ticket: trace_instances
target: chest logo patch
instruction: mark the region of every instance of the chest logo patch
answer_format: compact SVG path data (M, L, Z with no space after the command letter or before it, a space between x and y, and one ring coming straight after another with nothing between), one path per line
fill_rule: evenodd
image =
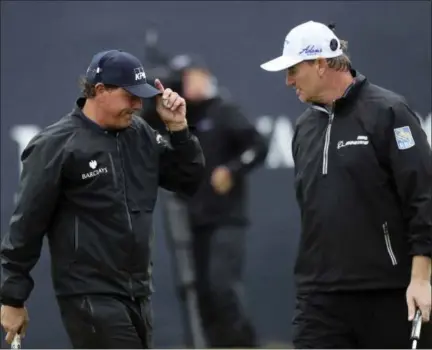
M350 146L367 145L369 144L369 141L367 136L358 135L357 140L343 141L338 141L337 145L337 149L338 149Z
M90 160L88 164L92 171L86 173L82 173L81 176L82 179L85 179L92 178L99 175L100 174L104 174L108 173L108 169L105 167L101 167L97 168L98 166L98 164L96 160Z

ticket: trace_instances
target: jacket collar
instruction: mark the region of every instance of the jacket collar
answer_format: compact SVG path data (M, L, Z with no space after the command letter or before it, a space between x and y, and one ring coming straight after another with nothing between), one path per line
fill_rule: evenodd
M75 107L74 108L72 112L72 115L78 118L82 121L83 121L85 125L96 131L105 133L106 134L115 134L122 130L111 130L103 127L98 124L89 118L84 114L82 110L85 104L86 100L87 99L83 97L79 97L76 101Z
M363 87L367 82L366 77L359 72L353 69L349 70L354 78L353 83L348 87L342 97L334 101L333 106L333 112L337 107L338 109L351 104L357 97L359 93ZM321 104L316 103L312 104L312 108L326 113L330 113L328 107Z

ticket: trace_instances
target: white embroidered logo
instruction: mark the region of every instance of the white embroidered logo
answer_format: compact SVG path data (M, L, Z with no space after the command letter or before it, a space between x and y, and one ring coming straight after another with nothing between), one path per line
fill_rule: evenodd
M349 146L366 145L370 144L367 136L358 135L357 140L353 140L344 142L345 141L339 141L337 144L337 149L338 149Z
M88 163L90 168L94 170L93 171L86 173L82 173L81 175L82 179L85 179L92 178L99 175L100 174L104 174L108 173L108 169L105 167L101 167L97 169L98 164L96 160L92 160Z
M145 76L144 68L142 67L137 67L139 68L134 68L135 78L136 81L146 79L146 74Z
M97 162L95 160L91 160L89 163L90 168L95 169L96 169L97 165Z

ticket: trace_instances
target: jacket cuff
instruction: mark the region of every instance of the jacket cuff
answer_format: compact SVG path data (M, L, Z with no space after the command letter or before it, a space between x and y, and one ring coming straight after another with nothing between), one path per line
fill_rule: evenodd
M410 254L412 256L425 256L431 258L432 258L432 246L428 244L427 245L419 243L414 243L413 245L412 243Z
M174 145L184 143L190 140L190 134L189 129L187 126L186 128L179 131L176 131L170 132L170 136L171 144Z
M16 299L4 297L1 297L0 299L0 303L3 305L9 306L17 308L21 308L24 307L24 301Z

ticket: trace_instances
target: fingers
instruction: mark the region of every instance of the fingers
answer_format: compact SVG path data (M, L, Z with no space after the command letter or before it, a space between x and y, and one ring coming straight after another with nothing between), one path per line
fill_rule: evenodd
M180 107L180 106L185 105L185 100L178 95L179 94L175 92L168 88L163 91L162 98L163 103L164 107L169 109L173 111Z
M173 97L175 96L173 95L177 95L176 93L169 88L163 90L162 99L164 100L168 100Z
M26 331L28 323L29 322L24 322L24 323L20 329L19 330L15 330L9 329L7 332L6 338L5 339L8 344L11 344L17 334L19 334L23 339L25 336Z
M183 98L181 98L177 93L177 96L172 106L171 107L171 111L173 111L178 110L176 109L180 107L180 106L185 105L185 102Z
M156 88L162 93L163 93L165 89L164 88L164 87L160 81L159 79L155 79L155 82L154 83Z
M427 322L429 322L430 318L430 305L426 304L421 304L420 302L418 306L417 306L415 300L414 302L414 298L407 298L408 312L408 319L409 321L413 321L416 311L416 307L420 309L422 317L422 321Z
M416 307L414 299L410 296L407 296L408 315L408 320L411 321L413 320L415 315Z
M3 305L1 307L1 324L4 329L6 333L5 339L7 343L11 344L17 334L23 335L28 324L29 320L27 310L23 307L19 308Z
M14 339L14 338L17 333L16 331L8 331L5 339L8 344L11 344Z
M28 325L28 319L26 322L25 320L21 327L4 327L5 331L7 332L6 337L5 339L8 344L11 344L17 334L18 334L23 338L25 337L25 333Z
M424 322L428 322L430 319L430 306L426 305L420 305L419 308L422 314L422 319Z

